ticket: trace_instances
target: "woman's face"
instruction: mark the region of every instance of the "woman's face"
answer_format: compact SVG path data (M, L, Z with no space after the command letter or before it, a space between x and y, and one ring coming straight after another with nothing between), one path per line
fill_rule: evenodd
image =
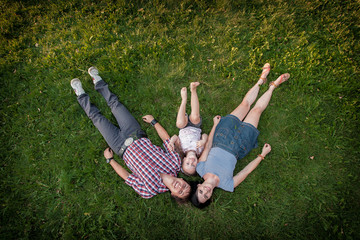
M180 198L185 198L190 194L191 188L189 184L184 180L182 178L178 178L174 177L170 185L168 187L171 192L171 195Z
M213 189L211 185L204 183L197 185L197 189L196 194L200 203L203 203L210 199L212 195L213 191Z

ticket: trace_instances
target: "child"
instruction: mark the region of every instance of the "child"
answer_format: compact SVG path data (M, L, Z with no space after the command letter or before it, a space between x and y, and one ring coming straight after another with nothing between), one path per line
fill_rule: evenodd
M183 87L181 90L181 96L182 100L177 116L176 126L180 129L178 138L171 140L176 141L176 145L180 148L180 152L184 157L182 163L182 170L185 174L190 175L196 175L196 167L198 160L202 153L206 142L207 142L208 134L201 134L201 126L202 120L200 116L199 106L199 102L196 90L200 83L198 82L190 82L191 100L191 113L189 117L186 113L187 93L187 88Z

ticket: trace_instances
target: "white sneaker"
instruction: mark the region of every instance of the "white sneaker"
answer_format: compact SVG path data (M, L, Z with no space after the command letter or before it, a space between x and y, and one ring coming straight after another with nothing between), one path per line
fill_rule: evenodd
M80 95L85 93L84 89L82 87L81 81L77 78L73 79L71 81L71 86L74 90L77 96L81 96Z
M88 70L89 75L92 77L93 81L94 85L95 84L101 80L103 79L98 75L99 73L97 68L95 67L90 67Z

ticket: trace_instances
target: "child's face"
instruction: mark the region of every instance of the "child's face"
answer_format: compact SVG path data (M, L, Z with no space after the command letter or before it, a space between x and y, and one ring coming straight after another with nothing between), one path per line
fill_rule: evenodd
M189 175L194 175L196 171L196 166L198 162L198 159L195 154L193 155L192 155L184 157L182 165L183 172Z

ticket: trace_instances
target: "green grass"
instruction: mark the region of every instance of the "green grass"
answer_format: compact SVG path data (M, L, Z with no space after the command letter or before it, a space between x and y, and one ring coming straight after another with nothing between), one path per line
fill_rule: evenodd
M17 2L1 0L0 5L0 58L1 98L0 239L7 239L205 239L359 239L360 222L359 189L359 88L360 47L359 43L360 5L358 1L280 1L190 1L93 1L29 1ZM198 89L204 132L210 132L213 116L228 114L237 106L248 89L255 83L265 62L271 63L272 69L268 79L275 80L280 73L289 72L292 78L275 91L270 105L261 118L259 144L270 143L273 150L266 160L232 193L216 190L211 204L205 211L189 206L178 206L166 192L149 200L142 199L104 162L103 153L106 143L79 106L70 85L70 79L79 77L91 98L107 117L114 120L105 102L94 90L87 72L88 67L96 65L112 90L136 117L153 142L159 145L161 141L151 127L141 121L141 115L153 114L171 134L177 134L175 123L177 109L180 102L180 89L195 80L203 83ZM238 163L235 171L239 171L259 153L259 147ZM194 181L200 177L186 178Z

